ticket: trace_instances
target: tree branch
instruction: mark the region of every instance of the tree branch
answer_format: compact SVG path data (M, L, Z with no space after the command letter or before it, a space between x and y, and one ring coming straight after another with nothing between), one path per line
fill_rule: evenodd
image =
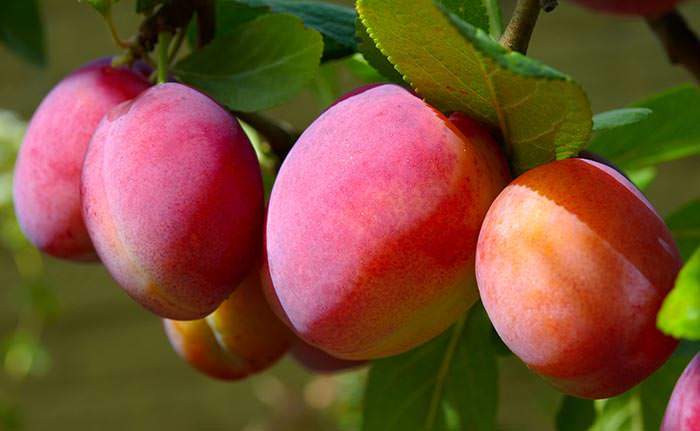
M700 81L700 40L696 34L691 30L684 18L677 10L673 10L661 16L647 18L647 22L649 26L663 45L672 64L680 65L684 67L693 75L696 80Z
M518 0L515 10L511 19L500 40L502 45L511 50L526 54L528 46L543 3L539 0ZM551 2L546 3L551 5Z

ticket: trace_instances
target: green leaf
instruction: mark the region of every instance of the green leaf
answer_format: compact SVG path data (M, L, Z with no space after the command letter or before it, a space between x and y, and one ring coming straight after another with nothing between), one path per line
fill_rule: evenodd
M369 373L364 402L364 412L363 431L408 431L417 430L426 431L443 430L447 428L449 412L456 413L461 430L495 430L496 408L498 395L496 359L492 346L489 322L481 306L475 306L470 313L439 337L413 350L401 355L375 361Z
M643 191L653 182L656 177L658 173L657 169L654 166L637 169L629 169L625 170L625 173L632 182L636 186Z
M592 115L589 102L581 87L568 77L547 66L520 54L508 51L482 31L465 22L453 13L444 14L429 0L405 0L400 11L396 10L394 2L390 0L358 0L357 6L360 17L379 49L406 78L420 95L443 112L461 111L488 125L500 128L508 149L511 161L516 171L520 172L555 159L570 157L578 153L591 135Z
M369 65L390 81L404 85L405 83L403 76L399 72L376 46L374 41L370 36L366 28L359 18L356 25L358 44L358 50L363 56Z
M643 431L643 426L640 397L636 390L631 390L619 396L604 400L595 401L595 405L597 413L596 421L590 431Z
M700 245L700 198L687 204L680 209L670 215L666 220L668 227L670 228L680 250L682 257L687 261L693 253Z
M683 338L691 340L700 340L700 248L697 248L679 274L674 288L665 299L658 316L657 326L665 333L677 338Z
M682 354L679 349L662 367L640 384L640 396L644 426L644 430L659 430L672 392L678 379L684 370L693 357L693 354L686 353Z
M596 131L607 130L637 123L645 119L652 114L652 110L645 108L624 108L596 114L593 118L593 130Z
M0 5L0 43L4 44L7 48L37 66L45 66L46 59L45 39L40 11L37 0L1 0Z
M564 396L558 410L555 421L557 431L586 431L592 426L595 420L595 408L592 400L582 399L570 396Z
M253 7L268 7L272 12L290 13L300 18L307 26L320 32L324 39L324 51L323 60L329 60L343 57L353 54L357 49L357 43L355 37L355 22L357 17L354 9L339 5L313 0L236 0Z
M483 0L436 0L436 3L440 4L448 11L455 14L457 17L473 26L481 29L488 33L490 32L490 22L486 5Z
M318 32L304 27L298 18L285 14L273 14L262 16L239 27L235 33L219 37L202 49L195 52L176 64L173 71L178 79L203 91L233 110L252 112L272 107L290 98L303 88L317 73L323 46L321 37Z
M688 85L675 88L632 105L635 108L649 108L654 113L642 122L599 132L594 137L588 149L604 156L624 169L637 169L693 155L700 154L700 88Z

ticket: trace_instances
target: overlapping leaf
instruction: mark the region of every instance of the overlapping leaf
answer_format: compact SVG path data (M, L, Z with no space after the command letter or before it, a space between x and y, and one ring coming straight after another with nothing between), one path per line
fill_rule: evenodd
M269 108L290 98L314 77L317 72L323 46L320 34L314 30L305 27L297 17L285 14L269 14L239 26L236 32L218 37L203 49L195 52L178 63L173 70L178 79L203 91L233 110L251 112Z
M1 0L0 5L0 41L12 51L34 64L40 66L45 65L46 61L45 43L42 22L39 7L37 0Z
M593 401L569 396L563 396L555 421L557 431L587 431L593 424L595 420L595 410Z
M354 9L338 5L316 0L219 0L223 3L239 3L258 8L267 8L272 11L292 14L300 18L305 24L321 33L324 39L324 60L328 60L343 57L354 53L357 48L355 36L355 22L357 17Z
M700 154L700 88L688 85L673 89L632 105L635 108L647 108L653 111L652 115L638 123L603 131L595 135L588 149L609 159L624 169L638 169L684 157Z
M518 172L555 159L568 157L577 153L589 138L592 126L592 115L587 97L579 85L566 76L542 64L517 53L508 51L482 31L467 23L452 12L445 15L431 0L406 0L398 11L391 0L359 0L357 5L359 14L370 35L381 51L422 97L442 111L461 111L500 130L508 147L512 164Z
M495 429L498 392L496 359L491 338L491 326L482 307L475 306L464 321L460 321L438 338L414 350L401 355L376 361L370 371L365 394L363 431L410 431L414 430L429 431L444 430L449 422L447 412L452 412L460 430L490 431Z
M677 338L683 338L691 340L700 340L700 248L698 248L689 259L677 278L675 287L666 298L658 315L658 326L664 332Z

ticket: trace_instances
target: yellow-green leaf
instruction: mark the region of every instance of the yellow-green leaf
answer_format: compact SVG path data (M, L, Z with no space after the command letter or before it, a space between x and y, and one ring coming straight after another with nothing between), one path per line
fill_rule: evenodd
M448 12L444 13L430 0L404 0L400 8L396 8L396 0L358 0L357 7L361 20L379 49L422 97L442 111L461 111L501 131L513 166L516 171L520 172L555 159L570 157L584 147L590 136L592 125L592 114L589 102L582 88L569 77L545 65L520 54L508 51L482 31L465 22L456 15Z

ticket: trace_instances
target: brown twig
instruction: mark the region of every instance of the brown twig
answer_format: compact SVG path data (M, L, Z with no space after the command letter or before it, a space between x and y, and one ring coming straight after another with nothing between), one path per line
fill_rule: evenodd
M647 18L647 22L649 26L663 45L672 64L680 65L684 67L693 75L696 80L700 81L700 40L696 34L690 28L682 15L675 9L660 16Z
M541 0L518 0L517 4L512 17L500 40L502 45L511 50L525 54L527 50L534 28L542 8L542 4Z

